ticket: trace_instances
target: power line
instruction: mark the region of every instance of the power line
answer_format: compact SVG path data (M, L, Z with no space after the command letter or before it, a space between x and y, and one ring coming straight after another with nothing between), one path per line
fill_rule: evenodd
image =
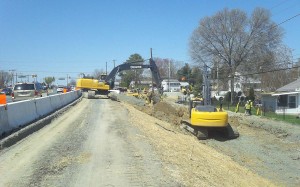
M270 10L271 10L279 6L288 1L289 0L285 0L283 1L282 1L279 3L270 8Z
M292 19L293 19L300 15L300 13L297 14L285 20L280 23L275 25L270 28L271 29L275 27L279 27L278 26L291 20Z
M264 71L253 73L252 73L241 75L238 76L245 76L256 75L266 73L275 72L279 71L292 69L296 68L300 68L300 66L292 66L294 67L290 67L284 68L276 69Z
M281 71L293 69L300 68L300 64L299 66L295 66L291 67L281 68L277 69L269 70L258 72L251 73L238 75L234 75L234 77L241 77L245 76L243 77L254 75L258 75L260 74L274 72ZM222 78L218 78L221 79L225 79L229 77L220 77Z

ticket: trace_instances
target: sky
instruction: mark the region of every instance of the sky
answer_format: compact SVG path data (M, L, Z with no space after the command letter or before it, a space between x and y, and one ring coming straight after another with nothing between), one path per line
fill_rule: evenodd
M293 59L300 58L300 15L286 22L290 18L300 13L300 0L294 0L125 0L15 0L0 0L0 70L8 71L12 70L19 75L29 75L36 74L38 81L42 82L44 77L51 76L56 78L56 84L66 84L66 76L76 80L80 73L92 74L95 69L106 71L110 72L114 66L114 60L116 66L124 62L134 53L138 53L145 59L150 59L150 48L152 48L153 57L166 58L185 63L191 63L189 52L189 39L192 33L198 26L201 19L207 16L212 16L225 8L233 9L238 8L250 15L255 7L262 7L268 9L272 15L271 19L282 27L284 31L283 43L292 49Z

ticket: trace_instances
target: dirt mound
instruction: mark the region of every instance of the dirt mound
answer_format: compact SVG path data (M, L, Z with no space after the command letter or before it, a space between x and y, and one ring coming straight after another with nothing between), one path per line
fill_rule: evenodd
M175 125L180 125L181 118L188 119L188 112L187 107L180 105L175 105L173 106L170 102L166 101L162 101L157 103L153 105L150 105L146 104L145 100L143 100L136 98L132 96L127 96L123 94L113 94L110 96L112 100L125 102L130 104L139 110L157 118Z
M151 108L151 106L140 108L139 109L148 114L162 120L170 123L177 126L178 125L180 125L180 122L182 118L187 118L188 116L188 112L186 108L184 107L175 107L170 104L166 102L160 102L152 106Z
M159 102L161 103L156 103L158 104L154 105L154 110L163 112L164 113L167 115L173 115L177 113L176 109L174 108L169 104L164 102Z

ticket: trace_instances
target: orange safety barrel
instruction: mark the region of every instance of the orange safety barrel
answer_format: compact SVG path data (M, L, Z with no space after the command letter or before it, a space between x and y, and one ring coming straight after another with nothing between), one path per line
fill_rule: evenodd
M66 93L67 91L67 89L65 87L63 90L63 93Z
M0 105L6 105L7 103L6 99L6 95L4 94L0 94Z

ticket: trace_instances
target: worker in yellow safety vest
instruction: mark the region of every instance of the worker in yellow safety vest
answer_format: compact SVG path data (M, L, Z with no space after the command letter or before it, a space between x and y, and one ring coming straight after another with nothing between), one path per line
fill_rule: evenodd
M249 101L250 108L249 111L249 115L252 115L252 111L253 103L250 99Z
M251 106L249 101L247 101L245 105L245 115L251 115L250 110L251 110Z

